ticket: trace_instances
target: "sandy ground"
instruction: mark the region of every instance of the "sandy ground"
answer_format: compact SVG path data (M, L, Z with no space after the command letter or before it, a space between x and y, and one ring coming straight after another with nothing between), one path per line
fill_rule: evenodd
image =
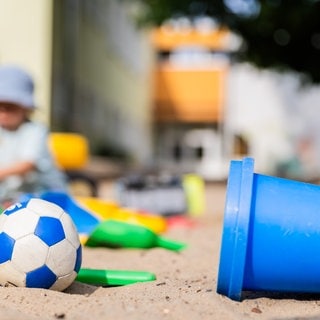
M281 294L252 293L245 295L243 302L236 302L216 293L216 286L225 193L225 184L207 185L206 193L207 209L204 215L196 219L196 226L192 228L180 227L173 228L167 232L165 236L188 243L188 248L178 253L159 248L145 250L131 249L84 248L82 267L124 270L141 270L155 273L157 278L155 281L118 287L98 287L75 282L64 292L56 292L52 290L0 287L0 319L76 319L81 320L98 319L172 319L176 320L197 319L302 319L320 319L320 296L310 295L299 296L295 295ZM100 194L108 197L112 195L109 182L100 187Z

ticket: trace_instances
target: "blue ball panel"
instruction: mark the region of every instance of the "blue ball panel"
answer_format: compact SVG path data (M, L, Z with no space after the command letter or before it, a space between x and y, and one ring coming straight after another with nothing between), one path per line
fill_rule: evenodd
M81 244L77 250L76 256L76 260L75 264L74 271L78 273L80 269L82 261L82 247Z
M37 236L49 246L51 246L65 239L65 235L63 227L60 220L56 219L58 218L49 217L43 216L45 217L40 217L34 233Z
M1 249L0 252L0 263L3 263L9 260L11 260L13 250L15 242L15 240L5 233L1 231L0 236Z
M26 202L17 203L7 208L3 213L7 215L10 215L22 209L22 208L26 208L28 204L28 201Z
M26 287L33 288L40 288L49 289L55 282L57 278L55 274L45 265L43 265L43 266L30 272L26 273Z

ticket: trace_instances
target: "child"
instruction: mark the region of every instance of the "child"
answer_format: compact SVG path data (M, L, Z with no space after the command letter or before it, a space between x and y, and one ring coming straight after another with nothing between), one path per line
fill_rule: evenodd
M34 85L31 76L19 67L10 65L0 67L0 203L14 202L24 193L37 193L51 190L62 191L66 191L66 180L63 174L55 167L53 159L48 148L48 133L47 128L39 123L29 120L35 108L33 93L34 93Z

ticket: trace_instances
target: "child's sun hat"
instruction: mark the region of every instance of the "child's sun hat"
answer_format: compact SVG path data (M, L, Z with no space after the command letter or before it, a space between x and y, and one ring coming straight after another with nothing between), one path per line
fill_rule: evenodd
M34 96L34 83L31 77L26 71L19 67L14 65L8 65L6 66L0 66L0 102L4 102L11 103L19 105L28 109L35 109Z

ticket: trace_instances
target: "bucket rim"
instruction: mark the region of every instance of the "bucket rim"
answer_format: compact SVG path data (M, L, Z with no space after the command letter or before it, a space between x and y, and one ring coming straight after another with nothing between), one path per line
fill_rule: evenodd
M222 236L220 254L220 259L217 286L217 292L227 296L232 299L240 301L242 292L247 249L252 195L253 189L254 165L254 158L247 157L242 160L231 160L230 165L226 195Z

